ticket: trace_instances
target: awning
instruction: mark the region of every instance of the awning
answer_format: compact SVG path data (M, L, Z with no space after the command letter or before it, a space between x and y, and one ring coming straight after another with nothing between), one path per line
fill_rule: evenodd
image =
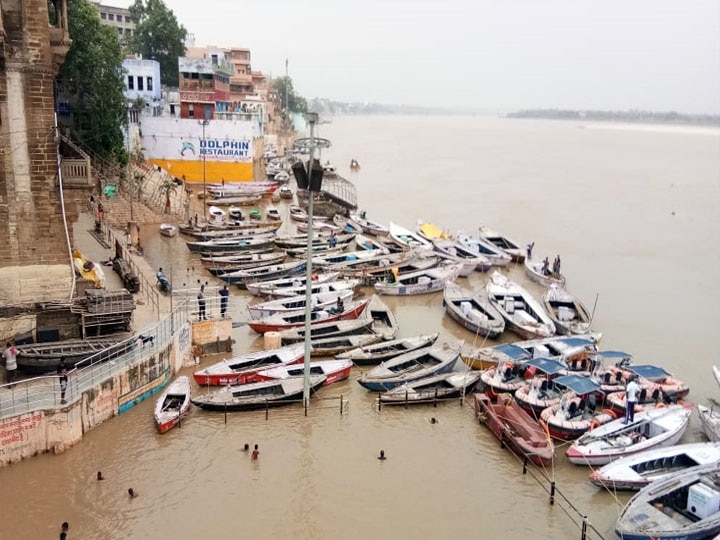
M564 375L566 376L561 376L554 379L555 384L563 386L571 390L578 395L583 395L595 392L601 391L600 385L586 377L578 375Z
M514 360L520 360L525 358L529 358L533 355L530 352L523 348L516 345L510 344L504 344L493 347L494 350L502 353L508 356Z
M650 365L632 365L627 367L628 370L636 374L641 377L645 378L649 380L659 379L670 376L671 374L662 368L658 366Z
M628 358L629 359L633 356L628 353L620 351L599 351L599 353L603 358L611 360Z
M539 370L549 375L553 375L558 373L563 370L567 369L567 367L561 363L557 361L550 358L544 357L539 357L530 360L525 364L528 366L534 366Z
M568 347L593 347L595 344L595 342L591 340L577 337L570 337L568 338L564 338L557 340L558 343L562 343Z

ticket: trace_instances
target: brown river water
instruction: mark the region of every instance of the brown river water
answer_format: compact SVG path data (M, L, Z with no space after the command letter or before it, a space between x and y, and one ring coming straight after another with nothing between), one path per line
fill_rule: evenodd
M579 539L578 515L563 500L550 507L545 484L521 473L521 464L475 419L471 409L455 401L437 406L376 410L373 396L357 384L357 367L349 380L323 389L304 418L300 406L254 413L215 414L193 409L180 428L159 436L152 421L153 398L95 429L65 455L43 455L0 470L0 539L58 538L61 521L70 521L69 539L194 539L203 538L308 539L426 539L445 538ZM360 204L371 219L413 227L420 218L448 230L474 232L483 223L525 244L535 240L535 256L561 256L569 288L591 307L598 298L594 327L604 334L601 348L631 351L637 363L658 363L691 385L690 400L700 402L719 394L709 366L718 361L712 347L719 320L720 230L720 131L696 128L515 120L484 117L342 117L320 127L320 134L334 143L321 157L332 161L343 175L356 182ZM573 506L601 533L589 538L615 538L613 523L628 495L606 493L587 482L588 469L569 464L560 445L553 469L546 472ZM464 339L467 346L483 344L443 314L441 293L404 299L386 299L397 313L401 337L441 330L441 340ZM167 239L152 234L143 241L150 264L183 272L196 265L181 238ZM245 326L236 329L236 354L260 348L263 341ZM236 288L230 310L236 321L247 320L247 295ZM682 441L704 440L696 416ZM254 463L241 449L245 442L260 446L260 459ZM526 280L520 267L509 274L539 295L540 289ZM469 278L470 287L481 287L488 276L477 273ZM194 267L186 279L214 280ZM358 159L362 170L350 174L350 159ZM349 400L345 411L340 415L339 395ZM126 492L131 486L141 495L131 501ZM287 221L288 204L276 204ZM375 459L382 448L388 457L384 462ZM95 481L96 471L102 470L107 480Z

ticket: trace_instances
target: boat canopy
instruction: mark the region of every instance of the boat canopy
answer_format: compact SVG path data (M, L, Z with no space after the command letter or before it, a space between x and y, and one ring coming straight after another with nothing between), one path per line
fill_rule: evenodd
M554 375L562 371L567 369L567 367L561 363L553 359L545 357L538 357L530 360L525 364L528 366L534 366L539 370L549 375Z
M627 369L632 372L639 376L650 380L662 378L670 376L671 374L662 368L658 366L650 365L637 365L633 366L628 366Z
M605 359L611 359L609 360L618 359L624 359L626 358L631 359L632 355L628 353L620 351L600 351L599 354Z
M569 347L591 347L595 345L595 342L589 339L578 337L570 337L566 338L563 338L557 341Z
M494 350L502 353L508 356L514 360L519 360L531 357L531 353L525 349L519 346L511 344L503 344L495 347L494 346Z
M563 386L571 390L578 395L583 395L601 391L601 388L599 384L586 377L572 374L558 377L559 378L554 379L555 384Z

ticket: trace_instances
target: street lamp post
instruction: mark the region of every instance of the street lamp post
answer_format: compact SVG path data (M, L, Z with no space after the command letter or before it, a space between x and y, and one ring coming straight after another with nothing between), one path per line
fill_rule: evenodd
M316 148L326 148L330 146L330 142L325 139L315 138L315 127L318 120L318 113L307 113L307 121L310 127L310 139L296 139L295 146L301 148L307 148L309 152L309 159L306 171L300 162L293 166L293 171L300 189L306 189L308 194L308 223L306 265L306 293L305 298L306 306L305 310L304 367L303 375L304 379L303 401L306 412L310 397L310 356L311 348L312 284L312 262L313 230L313 212L314 194L320 191L323 173L320 166L314 171L315 177L313 181L314 155Z

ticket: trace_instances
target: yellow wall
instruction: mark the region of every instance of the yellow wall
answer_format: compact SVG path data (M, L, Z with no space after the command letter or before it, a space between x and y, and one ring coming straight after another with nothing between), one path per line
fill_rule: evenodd
M203 161L174 160L158 159L148 159L149 162L162 168L176 178L184 178L189 183L202 183L204 178L207 183L220 183L223 179L227 182L248 181L253 181L253 163L242 163L215 161L205 161L205 174L203 177Z

